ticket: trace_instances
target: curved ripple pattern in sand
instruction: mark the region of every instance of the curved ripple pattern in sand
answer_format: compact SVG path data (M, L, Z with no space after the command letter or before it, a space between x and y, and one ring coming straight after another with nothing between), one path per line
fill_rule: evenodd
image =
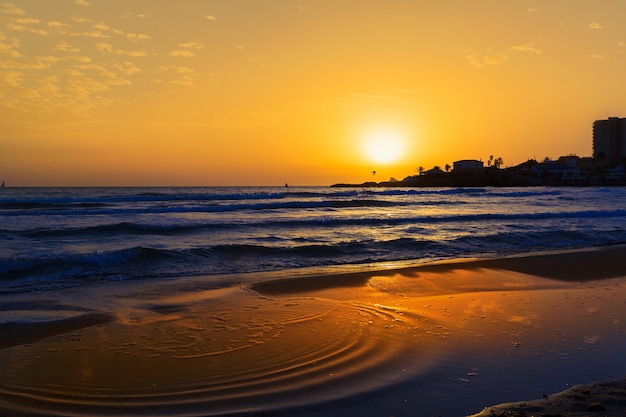
M0 387L0 408L21 411L28 414L52 414L70 416L98 416L115 414L144 415L207 415L228 413L318 402L340 397L385 384L402 376L404 364L397 359L410 348L413 356L429 352L406 342L422 331L401 317L401 313L376 305L350 305L329 301L303 299L278 306L258 305L245 309L207 313L191 312L177 319L130 328L114 323L55 338L39 344L9 349L0 352L0 365L5 371Z

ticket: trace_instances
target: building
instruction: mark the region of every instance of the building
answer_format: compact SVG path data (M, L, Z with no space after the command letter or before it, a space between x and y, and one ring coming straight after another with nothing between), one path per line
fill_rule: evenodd
M484 166L482 161L476 160L462 160L453 162L453 171L456 173L471 173L482 172Z
M582 185L586 183L587 179L587 174L582 167L582 159L573 155L568 156L561 156L557 161L547 160L533 166L530 171L530 177L545 185Z
M593 154L594 160L598 163L615 166L623 163L626 157L626 118L610 117L606 120L596 120L593 125Z

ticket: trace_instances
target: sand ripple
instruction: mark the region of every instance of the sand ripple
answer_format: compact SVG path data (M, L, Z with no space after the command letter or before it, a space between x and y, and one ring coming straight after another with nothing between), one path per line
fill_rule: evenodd
M117 321L54 337L35 344L18 346L0 351L0 369L4 370L0 388L0 409L32 415L99 416L115 414L138 415L212 415L271 409L273 404L294 406L340 398L365 390L383 386L408 376L401 357L410 350L413 358L423 356L425 365L432 362L429 346L409 343L424 332L424 324L398 309L376 304L354 304L313 298L267 299L251 294L236 294L236 298L196 302L161 308L157 305L135 311Z

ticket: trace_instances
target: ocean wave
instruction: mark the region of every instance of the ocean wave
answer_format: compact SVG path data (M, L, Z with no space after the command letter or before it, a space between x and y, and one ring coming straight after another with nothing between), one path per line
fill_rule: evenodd
M320 228L362 227L372 227L414 225L426 225L456 223L467 223L505 221L532 221L562 219L614 219L626 217L626 210L584 210L568 212L506 213L446 214L432 215L420 215L395 217L389 216L378 216L368 217L367 213L360 216L328 216L301 218L262 218L256 221L248 220L244 226L236 221L216 220L190 223L152 224L137 222L126 222L80 227L39 228L19 230L0 229L0 236L8 238L16 236L34 239L52 237L73 237L88 236L99 237L132 235L137 236L146 235L169 236L200 233L223 230L239 230L243 227L250 229L273 229L278 230Z
M212 213L242 211L278 210L301 209L330 208L385 207L404 206L411 203L376 200L372 199L357 199L355 200L296 201L291 201L268 203L215 204L205 205L155 205L147 207L136 206L130 207L125 206L102 209L93 209L78 211L74 209L48 207L40 210L7 210L0 212L1 215L10 216L44 216L54 215L65 216L123 214L156 214L179 213ZM432 203L436 205L445 203Z
M304 199L353 197L359 194L355 191L328 191L324 192L310 191L278 192L252 192L230 193L213 193L209 192L195 193L184 193L177 189L176 192L167 193L163 192L141 192L125 195L102 195L98 197L47 197L18 199L10 198L0 199L0 210L53 209L67 207L95 207L113 205L121 203L144 203L217 202L277 200L291 198Z
M275 239L265 244L219 244L202 247L174 249L138 246L123 249L99 252L62 254L51 256L31 256L13 257L0 260L0 279L3 283L0 293L35 291L121 280L154 279L182 276L236 274L297 268L407 260L430 259L447 259L459 257L477 257L513 254L523 251L535 251L618 244L626 242L626 230L611 229L590 231L558 229L535 231L519 231L509 228L505 230L495 229L442 240L435 236L418 233L411 236L378 240L357 240L314 243L303 239L298 245L289 240Z

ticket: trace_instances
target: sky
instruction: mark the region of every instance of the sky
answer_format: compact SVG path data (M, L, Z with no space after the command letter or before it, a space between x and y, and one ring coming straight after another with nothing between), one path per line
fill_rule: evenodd
M501 157L507 167L534 158L540 160L571 154L592 156L592 121L612 116L626 117L626 2L622 0L423 0L27 0L0 1L0 179L13 186L254 185L327 185L340 182L382 181L414 175L419 167L445 166L457 160Z

